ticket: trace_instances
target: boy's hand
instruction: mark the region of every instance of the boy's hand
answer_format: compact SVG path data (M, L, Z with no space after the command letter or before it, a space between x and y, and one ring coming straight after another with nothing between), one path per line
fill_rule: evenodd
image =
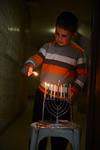
M76 95L75 94L72 87L70 87L69 91L68 100L67 100L70 104L74 103Z
M29 66L27 74L28 77L32 75L33 73L33 67L31 66Z
M33 68L34 68L32 64L26 64L23 69L22 72L23 74L29 77L30 76L33 74Z
M75 101L75 99L76 97L74 93L72 94L70 100L72 105Z

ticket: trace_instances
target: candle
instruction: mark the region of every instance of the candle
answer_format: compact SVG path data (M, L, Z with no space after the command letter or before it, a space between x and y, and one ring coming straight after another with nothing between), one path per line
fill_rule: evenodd
M47 87L47 83L45 81L45 89L44 94L46 97Z
M69 91L70 93L69 88L69 82L67 80L66 87L66 93L67 99L69 96Z
M56 85L54 85L54 98L55 100L55 95L56 89Z
M50 84L48 84L48 95L50 95Z
M54 85L50 84L50 98L52 98L52 90L53 86Z
M61 83L60 90L60 97L62 100L62 85Z
M63 94L65 99L65 92L66 94L65 88L65 84L63 84Z
M58 86L57 97L61 96L60 95L60 86L61 84L59 79L58 81Z

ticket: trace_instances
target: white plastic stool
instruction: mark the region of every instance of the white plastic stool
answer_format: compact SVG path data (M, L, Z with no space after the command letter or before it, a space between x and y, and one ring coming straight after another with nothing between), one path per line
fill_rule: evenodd
M32 123L31 126L32 131L31 133L31 137L30 150L38 150L39 144L40 142L43 138L52 136L53 137L62 137L66 139L72 144L73 150L80 150L80 129L79 125L76 124L67 120L64 120L60 122L59 120L59 124L54 124L46 122L41 122L43 121Z

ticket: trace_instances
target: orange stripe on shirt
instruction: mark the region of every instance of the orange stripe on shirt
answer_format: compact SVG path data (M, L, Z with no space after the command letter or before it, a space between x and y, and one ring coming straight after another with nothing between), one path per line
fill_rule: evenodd
M38 64L42 64L43 60L43 58L37 54L36 53L33 57L33 58Z
M44 64L42 70L48 72L55 73L56 74L65 75L69 76L70 73L68 69L56 66L57 65Z

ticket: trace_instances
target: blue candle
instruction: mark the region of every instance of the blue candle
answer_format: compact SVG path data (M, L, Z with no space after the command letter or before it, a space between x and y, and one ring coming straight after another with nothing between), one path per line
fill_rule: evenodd
M66 86L66 95L68 99L69 93L69 81L67 81Z

